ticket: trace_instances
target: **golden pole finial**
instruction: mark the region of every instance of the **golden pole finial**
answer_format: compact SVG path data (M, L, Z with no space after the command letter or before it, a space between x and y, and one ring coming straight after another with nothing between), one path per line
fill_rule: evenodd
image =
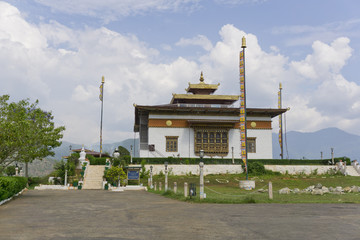
M104 76L102 76L102 83L106 82L105 81Z
M282 87L282 83L279 83L279 88L281 91Z
M201 72L200 81L200 82L204 82L203 72Z
M246 39L244 35L242 39L242 44L241 48L246 48Z

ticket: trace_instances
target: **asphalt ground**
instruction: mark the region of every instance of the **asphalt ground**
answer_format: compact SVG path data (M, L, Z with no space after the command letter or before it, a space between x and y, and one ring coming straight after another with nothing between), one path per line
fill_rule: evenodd
M18 197L0 207L0 240L23 239L74 239L78 240L87 239L229 239L317 239L360 239L360 204L216 204L198 204L181 202L143 191L136 191L116 192L97 190L66 191L56 190L28 190Z

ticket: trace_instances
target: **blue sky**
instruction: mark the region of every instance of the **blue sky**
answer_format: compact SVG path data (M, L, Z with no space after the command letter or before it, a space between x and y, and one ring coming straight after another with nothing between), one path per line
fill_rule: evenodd
M359 65L360 31L359 1L320 0L316 1L263 0L121 0L80 0L76 1L66 0L0 0L0 62L2 69L0 94L10 94L13 101L24 98L39 99L42 108L53 111L57 123L67 127L64 140L87 144L98 141L100 103L98 99L98 86L101 81L101 75L105 75L104 139L109 142L122 140L133 136L133 103L146 105L169 103L172 93L183 93L189 82L197 82L201 71L204 71L205 80L210 83L221 83L219 94L238 94L238 57L242 36L246 36L248 44L247 53L247 79L248 107L277 108L277 95L279 81L283 83L284 105L292 108L287 114L287 130L314 131L327 127L337 127L352 133L360 134L360 83L357 71ZM277 120L272 126L277 130Z

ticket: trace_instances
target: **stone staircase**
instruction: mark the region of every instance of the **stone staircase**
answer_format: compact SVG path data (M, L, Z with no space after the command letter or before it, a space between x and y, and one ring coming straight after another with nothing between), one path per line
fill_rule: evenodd
M349 165L351 166L347 166L346 169L346 171L347 175L352 176L360 176L360 175L353 166Z
M88 167L87 165L86 173L84 177L84 184L82 189L86 190L87 189L102 189L103 179L104 172L105 168L105 166L101 165L89 165Z

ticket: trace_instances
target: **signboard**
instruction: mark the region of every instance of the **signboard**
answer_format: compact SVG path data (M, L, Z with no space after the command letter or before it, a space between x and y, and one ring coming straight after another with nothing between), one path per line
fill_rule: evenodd
M129 168L128 173L128 180L139 180L139 170L130 170Z

